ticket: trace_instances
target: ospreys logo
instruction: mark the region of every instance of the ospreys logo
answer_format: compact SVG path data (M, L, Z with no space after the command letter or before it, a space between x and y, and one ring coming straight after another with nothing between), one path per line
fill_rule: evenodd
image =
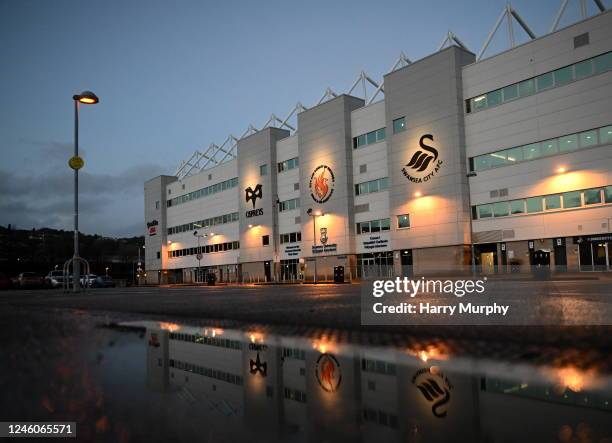
M433 177L439 170L443 162L439 157L438 150L431 146L425 144L425 140L434 141L433 135L429 134L421 136L419 143L421 150L417 150L402 170L405 177L412 182L419 183L427 181Z
M254 375L258 373L258 372L264 377L268 376L267 375L267 363L260 360L260 356L258 351L257 353L255 362L251 359L249 363L250 365L250 373Z
M262 186L261 184L257 184L254 190L250 187L249 187L245 189L246 198L246 202L252 201L253 207L254 209L255 207L257 198L262 199Z
M333 171L327 165L320 165L312 172L309 184L309 187L313 200L318 203L324 203L329 200L332 195L334 190L335 178Z
M328 392L335 392L341 384L342 376L340 369L340 365L337 359L331 354L324 353L319 356L316 363L316 377L322 389Z
M448 406L451 396L450 392L453 387L447 377L435 365L430 368L423 368L416 372L412 379L412 382L427 401L431 403L432 414L438 418L446 418Z

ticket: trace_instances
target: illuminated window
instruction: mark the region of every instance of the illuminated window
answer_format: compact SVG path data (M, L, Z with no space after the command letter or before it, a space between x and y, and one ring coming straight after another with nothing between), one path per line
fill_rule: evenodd
M533 197L535 198L530 198L526 199L527 211L529 213L541 212L543 209L542 202L542 198L540 197Z
M571 192L567 192L563 194L563 207L566 208L572 208L579 207L582 205L581 200L581 192L579 191L573 191Z
M260 176L266 176L267 174L267 164L262 164L264 165L260 165Z
M405 131L406 127L405 121L405 117L403 117L393 120L393 130L395 134Z
M397 223L398 229L408 228L410 227L410 223L409 214L403 214L397 216Z
M590 189L584 191L584 202L586 205L597 204L602 202L601 197L601 189Z

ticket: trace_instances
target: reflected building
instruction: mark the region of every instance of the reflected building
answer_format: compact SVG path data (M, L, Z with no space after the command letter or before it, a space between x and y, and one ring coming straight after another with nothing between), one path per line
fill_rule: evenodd
M612 437L612 388L609 378L575 368L561 369L527 367L510 373L503 362L483 362L436 352L354 346L327 340L306 340L300 337L281 337L264 333L182 326L173 331L165 330L152 323L147 328L147 384L152 390L164 391L171 395L187 392L192 400L191 405L205 412L234 418L236 426L249 434L275 439L310 442L323 441L403 442L410 441L445 442L451 435L454 441L497 441L500 435L512 437L515 441L551 439L561 432L574 432L587 426L592 434L604 437Z

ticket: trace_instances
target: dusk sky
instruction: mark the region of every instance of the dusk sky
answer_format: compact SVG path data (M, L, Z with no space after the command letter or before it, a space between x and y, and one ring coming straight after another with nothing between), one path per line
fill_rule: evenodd
M312 107L328 86L338 93L346 92L362 69L379 82L402 50L413 61L434 52L449 28L475 53L480 49L506 2L502 0L454 1L246 1L154 1L150 0L58 1L0 0L0 56L1 64L0 101L0 225L11 224L23 229L50 227L72 230L72 172L66 164L73 151L73 94L89 88L101 98L99 105L82 107L80 141L85 166L81 173L81 232L113 236L143 235L143 181L160 174L173 174L180 162L198 149L204 150L211 142L221 144L230 133L239 136L251 122L259 129L272 113L284 117L298 101ZM560 5L561 0L516 0L511 3L539 37L547 32ZM578 20L578 0L571 1L560 26ZM487 55L507 47L506 28L501 28ZM519 43L526 36L516 27ZM589 16L595 9L589 1Z

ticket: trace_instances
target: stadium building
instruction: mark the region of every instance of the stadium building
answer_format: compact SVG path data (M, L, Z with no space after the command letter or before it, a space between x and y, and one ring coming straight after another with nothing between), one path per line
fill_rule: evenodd
M307 108L298 103L284 120L272 115L260 130L251 125L240 137L229 136L222 145L214 144L183 162L174 176L159 176L145 182L146 264L148 283L202 281L212 272L219 281L329 280L342 268L345 280L377 275L387 276L479 266L486 272L506 272L535 265L553 270L610 271L612 267L612 14L595 1L601 12L557 31L565 1L549 33L537 38L511 5L506 6L478 55L468 50L451 31L435 53L412 63L403 53L380 83L362 72L346 94L337 94L329 88L316 104ZM487 58L483 57L493 36L507 24L511 49ZM513 31L525 32L529 41L516 46Z

